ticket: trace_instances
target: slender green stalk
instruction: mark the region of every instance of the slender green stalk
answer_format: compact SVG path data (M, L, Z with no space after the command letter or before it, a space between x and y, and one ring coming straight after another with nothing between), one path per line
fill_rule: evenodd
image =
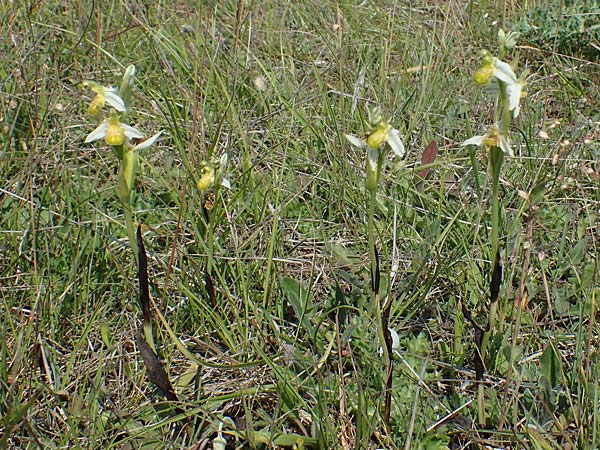
M135 262L137 263L139 259L139 252L135 232L135 226L133 216L133 212L130 203L123 203L123 208L125 219L127 233L134 256Z
M386 324L383 323L383 312L381 302L381 298L378 291L379 287L376 281L379 277L379 270L375 245L375 230L374 215L376 203L377 187L376 182L374 187L368 184L367 188L369 192L368 219L368 242L371 271L371 303L376 324L378 337L382 350L384 373L384 393L383 418L384 432L389 432L390 411L391 399L391 388L390 384L392 369L392 361L386 338ZM383 162L380 154L377 173Z
M487 326L483 336L480 351L480 355L483 361L487 361L489 341L495 330L499 328L498 321L504 324L504 305L498 303L498 291L500 280L496 278L501 272L499 253L500 249L499 224L500 211L499 194L499 185L501 170L504 159L504 152L499 146L490 146L489 151L489 171L491 179L491 214L490 253L491 269L490 292L490 303ZM506 84L500 81L500 100L497 114L501 116L499 134L507 139L511 117ZM483 383L478 385L478 418L480 425L485 426L485 396Z
M376 294L374 287L375 287L373 282L377 268L377 264L375 248L375 234L374 215L376 200L376 190L369 190L368 224L368 241L369 253L370 265L372 281L372 294Z
M491 187L491 230L490 239L491 249L490 256L492 277L497 268L494 266L498 263L499 241L499 184L500 170L503 160L503 151L497 147L491 147L489 155L489 170L492 178ZM487 326L483 336L481 346L479 350L481 359L485 362L487 357L489 341L496 325L497 318L498 304L497 299L491 298ZM484 386L481 382L478 386L478 420L481 426L485 426L485 391Z

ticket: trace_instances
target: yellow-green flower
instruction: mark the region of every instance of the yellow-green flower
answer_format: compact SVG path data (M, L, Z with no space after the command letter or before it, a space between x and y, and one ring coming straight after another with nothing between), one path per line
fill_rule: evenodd
M107 104L119 112L125 111L126 107L124 101L119 95L116 89L111 87L105 87L92 81L86 81L82 83L85 86L89 86L92 91L96 94L92 100L88 108L88 113L91 115L97 115L101 110Z
M405 152L404 144L403 144L398 131L391 126L381 115L379 108L375 108L371 114L369 121L374 130L366 137L366 142L360 139L355 136L346 134L346 137L351 144L357 147L365 149L379 150L383 144L387 143L395 154L402 158Z
M367 157L367 188L371 191L375 191L378 181L380 168L379 164L385 156L385 144L388 144L394 153L401 158L405 155L405 148L398 131L391 126L388 121L383 118L379 108L376 108L369 113L369 121L373 131L367 136L366 141L352 135L346 134L346 139L353 145L366 151Z
M217 184L230 190L231 186L230 182L226 177L228 161L228 157L227 153L224 153L219 160L211 163L204 163L200 171L200 178L197 183L197 187L200 191L204 191L213 187Z
M460 145L464 146L469 145L485 146L488 150L492 147L497 147L501 149L504 153L509 155L514 156L511 146L506 137L502 135L498 126L494 124L488 131L488 135L480 135L472 137L466 140Z
M477 84L484 85L494 78L502 82L506 85L506 90L508 97L508 108L514 118L518 117L520 110L520 99L525 96L524 87L526 83L526 78L529 72L525 71L518 79L510 65L494 57L487 51L483 51L483 61L481 67L474 73L474 79Z
M123 145L127 139L135 138L139 139L143 137L143 134L135 128L120 122L118 115L113 111L106 120L86 137L85 142L87 143L102 139L104 139L107 145L116 146Z
M197 183L197 188L201 191L206 190L214 186L215 180L215 169L211 165L207 164L200 170L200 178Z
M489 52L484 50L483 53L483 60L479 69L475 72L474 77L475 82L480 85L486 85L493 77L509 85L513 84L517 82L517 78L512 68L509 64L502 61L492 56Z

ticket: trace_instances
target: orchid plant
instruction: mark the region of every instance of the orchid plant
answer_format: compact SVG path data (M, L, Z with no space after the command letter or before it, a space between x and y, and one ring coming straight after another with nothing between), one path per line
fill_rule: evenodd
M487 325L478 349L481 360L487 357L487 349L491 335L497 326L498 318L502 319L504 306L498 304L499 290L501 282L502 270L500 254L499 221L500 214L499 193L499 183L501 171L505 156L514 157L514 151L511 146L509 134L511 121L518 117L520 112L520 101L526 94L525 90L527 70L517 77L514 70L514 66L502 60L508 51L515 47L519 34L512 32L507 34L503 30L498 31L499 50L498 57L494 57L487 49L482 52L482 61L481 65L473 77L476 84L481 85L496 83L498 88L498 97L494 124L489 127L486 134L474 136L464 141L463 146L474 145L484 148L488 155L488 164L491 181L491 210L490 259L492 267L490 281L490 307L487 320ZM479 422L485 425L484 398L483 385L479 384Z
M389 432L389 424L391 408L392 370L393 366L392 353L398 342L398 336L396 332L388 327L389 315L389 305L383 305L379 290L379 267L375 239L375 226L374 219L378 184L384 163L390 150L399 158L403 158L405 154L405 148L398 130L392 127L382 114L380 108L375 108L369 112L369 124L370 130L365 139L346 134L347 141L366 152L366 189L369 195L368 212L368 226L367 230L371 276L371 302L383 359L385 385L383 415L384 430Z
M110 108L107 114L102 120L99 126L86 137L85 142L89 143L103 140L114 152L118 161L118 174L117 193L123 207L124 214L128 236L137 266L139 259L139 250L135 232L134 219L131 203L131 194L133 190L137 166L138 152L153 145L160 136L161 131L141 142L134 145L133 140L143 140L143 133L136 128L127 124L130 108L131 91L135 80L136 70L135 65L130 65L126 69L121 81L120 88L106 87L92 81L84 81L84 86L89 87L95 94L88 108L88 113L95 118L102 118L105 107ZM151 323L143 323L145 339L153 350L155 349Z
M129 65L124 73L119 89L103 86L93 81L84 81L82 86L90 88L95 95L88 107L88 113L95 118L101 117L106 107L111 108L101 122L85 139L86 143L103 140L115 153L119 165L117 191L120 200L123 206L129 240L136 262L138 258L138 250L134 227L133 214L131 207L131 194L134 183L138 156L137 152L153 145L163 132L158 132L151 137L135 145L132 144L132 140L139 140L143 138L142 132L126 123L129 114L131 93L136 73L135 66Z

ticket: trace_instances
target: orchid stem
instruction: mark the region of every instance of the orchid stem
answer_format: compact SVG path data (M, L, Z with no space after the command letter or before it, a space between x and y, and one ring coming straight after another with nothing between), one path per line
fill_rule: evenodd
M391 386L392 362L386 334L388 325L384 323L383 311L379 292L379 267L375 245L375 225L374 216L376 203L377 185L373 188L368 188L369 194L368 223L368 242L371 273L371 303L376 324L378 337L382 350L384 373L384 389L383 420L383 429L386 434L389 430L389 425L391 410ZM379 167L382 163L380 160Z

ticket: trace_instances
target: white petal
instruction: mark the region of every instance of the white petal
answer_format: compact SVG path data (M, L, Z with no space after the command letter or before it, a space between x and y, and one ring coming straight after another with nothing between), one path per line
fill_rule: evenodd
M106 103L115 109L121 112L127 110L124 102L118 94L112 89L105 89L104 95L105 97Z
M153 145L162 133L162 130L151 137L140 143L132 149L138 151L149 147Z
M514 157L514 153L511 146L510 145L509 141L505 138L502 137L500 141L500 147L502 151L512 157Z
M405 148L403 143L400 138L398 130L392 129L389 134L387 141L393 151L398 157L403 158L405 152Z
M102 139L106 136L107 124L105 120L104 122L89 134L88 135L85 140L85 143L89 143L98 140Z
M392 350L398 350L400 346L400 341L398 333L392 328L388 328L389 331L392 339Z
M221 181L221 186L222 186L228 189L231 189L231 185L230 181L227 178L223 178Z
M494 73L494 77L508 84L514 84L517 82L517 78L511 66L508 64L494 57L494 62L495 68Z
M347 134L345 134L346 139L353 145L359 148L363 149L369 146L362 140L355 136Z
M464 141L460 146L473 145L481 146L483 143L483 141L486 136L480 136L475 136Z
M135 128L125 124L120 124L126 137L132 139L130 138L134 138L139 139L143 137L143 135L140 131Z
M519 105L521 96L522 89L522 85L518 82L508 86L507 90L509 98L509 110L513 112L513 117L515 118L519 115L520 107Z

